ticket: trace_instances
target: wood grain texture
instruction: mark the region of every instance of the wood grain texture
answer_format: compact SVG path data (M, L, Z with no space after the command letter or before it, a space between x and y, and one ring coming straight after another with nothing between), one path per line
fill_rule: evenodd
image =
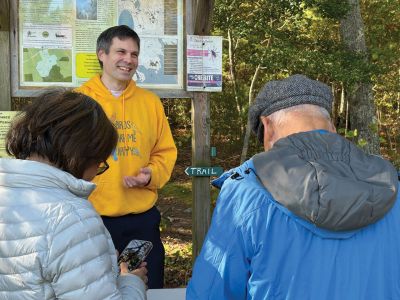
M0 3L0 56L1 60L0 67L0 110L7 111L11 109L11 83L10 78L11 74L10 59L10 17L9 0L2 0Z
M210 166L210 106L209 95L206 93L194 93L194 96L192 100L192 165L194 166L203 167ZM192 227L193 237L193 257L196 257L199 253L209 226L211 217L210 216L210 177L193 177L192 189L193 199L193 217Z

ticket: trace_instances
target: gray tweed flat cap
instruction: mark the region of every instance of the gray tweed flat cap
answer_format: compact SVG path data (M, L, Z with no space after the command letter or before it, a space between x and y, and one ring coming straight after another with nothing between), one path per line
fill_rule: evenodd
M330 88L325 83L310 79L303 75L292 75L283 80L273 81L269 81L261 90L253 103L249 109L249 113L248 115L252 131L256 134L260 142L263 143L264 131L263 125L259 118L262 116L267 116L279 110L302 104L311 104L321 106L330 112L333 98Z

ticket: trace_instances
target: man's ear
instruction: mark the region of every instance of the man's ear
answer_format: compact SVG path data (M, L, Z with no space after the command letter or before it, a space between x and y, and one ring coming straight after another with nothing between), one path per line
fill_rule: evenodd
M105 54L105 51L102 49L100 49L97 53L98 61L99 59L102 63L103 62L103 58Z
M330 130L329 131L333 133L337 133L337 130L335 126L331 120L330 122Z
M264 148L266 151L270 149L272 147L272 143L271 143L273 136L274 132L271 120L267 117L265 116L261 116L261 122L263 123L264 133Z
M263 116L260 117L262 124L263 122L264 127L267 123L268 125L270 121L268 118L269 117Z

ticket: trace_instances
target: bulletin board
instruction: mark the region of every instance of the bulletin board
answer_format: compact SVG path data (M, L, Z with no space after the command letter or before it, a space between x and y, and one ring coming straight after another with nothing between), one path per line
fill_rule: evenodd
M96 54L96 40L100 33L111 26L124 24L135 30L141 39L139 66L133 78L139 86L154 90L184 91L184 53L184 10L185 4L183 0L29 0L11 1L11 27L16 28L11 45L12 59L12 97L25 97L34 96L35 92L54 86L63 87L77 87L101 71Z

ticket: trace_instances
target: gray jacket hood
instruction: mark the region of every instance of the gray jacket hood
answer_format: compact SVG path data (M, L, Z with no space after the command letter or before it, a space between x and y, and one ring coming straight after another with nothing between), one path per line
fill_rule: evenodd
M265 188L271 193L275 200L282 204L296 215L322 228L335 231L352 230L360 228L376 222L388 212L394 204L398 190L398 179L396 170L390 163L378 156L366 154L355 145L339 135L327 132L314 131L294 134L277 141L271 150L255 155L253 161L256 173Z

